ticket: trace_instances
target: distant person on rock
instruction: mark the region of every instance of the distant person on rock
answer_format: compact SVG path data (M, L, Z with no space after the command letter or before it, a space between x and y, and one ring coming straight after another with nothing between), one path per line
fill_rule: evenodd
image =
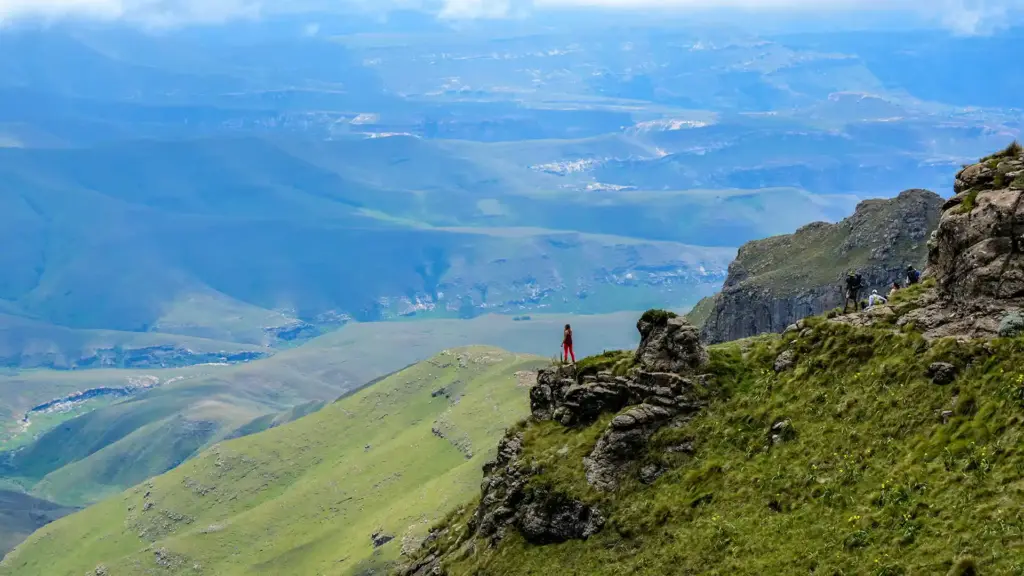
M859 294L863 286L863 281L862 276L858 273L851 272L846 279L846 298L844 302L843 313L845 314L851 302L855 313L858 309Z
M575 365L575 357L573 349L572 329L570 325L566 324L564 329L563 340L563 362L568 362L571 356L572 364Z
M889 298L891 298L897 291L901 289L899 282L893 282L891 289L889 293Z
M908 265L906 272L907 272L907 286L916 285L920 280L920 272L915 269L912 265Z
M887 300L883 296L879 295L877 290L873 290L871 294L868 299L868 308L874 307L875 305L886 304Z

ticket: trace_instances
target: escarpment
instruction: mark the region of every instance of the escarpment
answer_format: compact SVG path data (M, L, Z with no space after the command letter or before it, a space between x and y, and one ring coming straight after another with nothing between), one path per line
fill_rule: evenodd
M720 293L698 307L702 312L701 336L709 343L729 341L769 332L778 333L801 318L818 314L843 305L844 276L851 271L862 273L867 296L873 288L887 294L893 282L904 280L906 265L922 268L928 255L927 239L938 223L943 201L941 197L927 190L906 190L891 200L867 200L858 205L853 215L835 224L819 222L806 225L794 233L751 242L741 247Z
M598 492L614 492L620 482L632 473L641 482L650 483L662 472L655 466L644 466L636 459L645 453L650 438L662 427L687 421L705 407L715 387L710 377L702 372L708 362L708 354L696 328L683 318L664 311L648 311L636 324L642 340L636 352L615 367L629 366L621 376L603 366L591 367L557 366L540 371L530 392L531 418L534 423L551 421L569 430L593 425L601 416L615 414L582 462L588 486ZM468 531L457 538L467 554L480 541L496 547L513 529L528 543L539 545L586 539L602 530L607 520L601 509L537 480L544 467L523 454L523 431L511 429L500 442L496 458L485 466L480 501L467 525ZM424 544L426 552L399 573L409 576L441 575L441 552L430 547L442 535L434 531Z

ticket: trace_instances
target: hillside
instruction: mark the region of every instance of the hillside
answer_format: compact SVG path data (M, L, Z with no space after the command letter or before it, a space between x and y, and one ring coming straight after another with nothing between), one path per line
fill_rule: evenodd
M448 515L398 572L406 576L494 574L796 574L1021 574L1021 516L1024 425L1024 377L1019 370L1024 358L1024 265L1014 251L1013 230L1024 218L1024 152L1016 145L957 174L957 196L946 202L928 253L927 282L899 292L889 304L846 315L807 317L785 332L704 347L694 326L670 313L650 310L636 324L643 340L636 351L583 360L578 374L560 367L540 372L531 393L531 417L505 433L496 459L486 466L479 500Z
M160 569L168 573L253 574L368 574L397 558L401 549L412 546L444 511L469 498L479 487L480 468L505 428L527 414L527 386L535 370L549 363L543 358L515 355L495 348L475 347L446 351L331 404L315 414L264 433L218 444L179 468L42 529L0 564L0 574L56 576L89 573L118 574ZM64 551L56 559L49 547L56 542Z
M628 330L633 313L595 316L536 315L531 317L485 316L468 321L456 320L353 324L269 358L230 366L200 366L163 370L29 371L0 375L0 482L7 480L40 497L72 505L89 504L173 468L214 442L264 429L273 423L299 418L312 402L330 401L384 375L428 358L444 348L480 343L550 358L558 352L562 325L571 321L576 329L579 354L593 353L632 345L636 339Z
M861 273L866 285L864 297L875 289L885 296L895 281L905 282L905 269L908 264L921 269L926 261L928 236L937 225L943 199L929 190L906 190L891 200L867 200L858 205L853 215L835 224L817 222L804 226L792 234L753 241L742 246L730 266L722 291L698 304L688 318L702 328L703 337L709 342L725 342L768 332L780 332L803 317L820 314L843 304L845 275L852 270Z
M0 558L40 527L67 514L74 512L75 508L65 507L16 492L0 488Z

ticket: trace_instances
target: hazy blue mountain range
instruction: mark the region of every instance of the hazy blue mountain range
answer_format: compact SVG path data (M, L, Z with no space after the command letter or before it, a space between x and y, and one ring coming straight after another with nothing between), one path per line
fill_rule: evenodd
M725 24L706 20L570 11L523 19L447 21L414 9L382 13L302 4L249 21L148 31L128 23L69 20L6 22L0 32L0 488L78 506L174 467L212 443L288 421L394 370L455 345L494 344L518 353L554 355L565 321L577 325L581 349L630 348L607 335L629 333L637 309L688 307L720 286L739 245L821 220L838 221L865 197L893 197L905 188L926 187L947 195L956 169L1020 135L1024 64L1014 50L1024 37L1019 28L966 37L935 30L850 32L833 25ZM5 546L35 526L22 522ZM10 511L36 501L9 497ZM67 508L38 504L57 515Z

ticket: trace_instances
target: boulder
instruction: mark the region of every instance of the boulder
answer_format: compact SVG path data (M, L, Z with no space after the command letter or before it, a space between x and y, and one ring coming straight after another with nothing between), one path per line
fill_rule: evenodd
M785 350L777 356L773 366L775 372L779 373L789 369L795 364L795 353L791 350Z
M699 330L682 317L669 317L665 314L658 316L648 312L637 322L637 328L641 335L641 342L636 352L636 364L642 369L650 372L695 373L708 363L708 353L700 338Z
M934 362L928 367L926 374L936 385L946 385L951 383L955 380L958 371L956 367L952 364L944 362Z
M592 452L583 461L588 483L599 491L612 491L617 487L618 482L638 456L644 453L648 440L660 427L674 415L673 411L665 407L647 404L632 407L614 418L610 425L598 440Z
M492 545L501 540L510 526L518 530L528 542L535 544L558 543L573 539L585 539L599 531L605 523L603 515L595 508L546 488L529 486L528 479L538 471L520 459L523 437L521 433L508 433L500 442L496 458L484 466L481 501L470 523L470 529L478 536L489 540Z
M963 204L946 209L929 244L929 273L937 280L940 298L956 305L970 303L979 299L1013 300L1024 297L1024 261L1021 244L1024 233L1024 191L1007 187L996 189L980 189L976 187L993 185L984 175L994 172L980 164L964 170L959 177L973 183L968 194L973 197L971 205Z

